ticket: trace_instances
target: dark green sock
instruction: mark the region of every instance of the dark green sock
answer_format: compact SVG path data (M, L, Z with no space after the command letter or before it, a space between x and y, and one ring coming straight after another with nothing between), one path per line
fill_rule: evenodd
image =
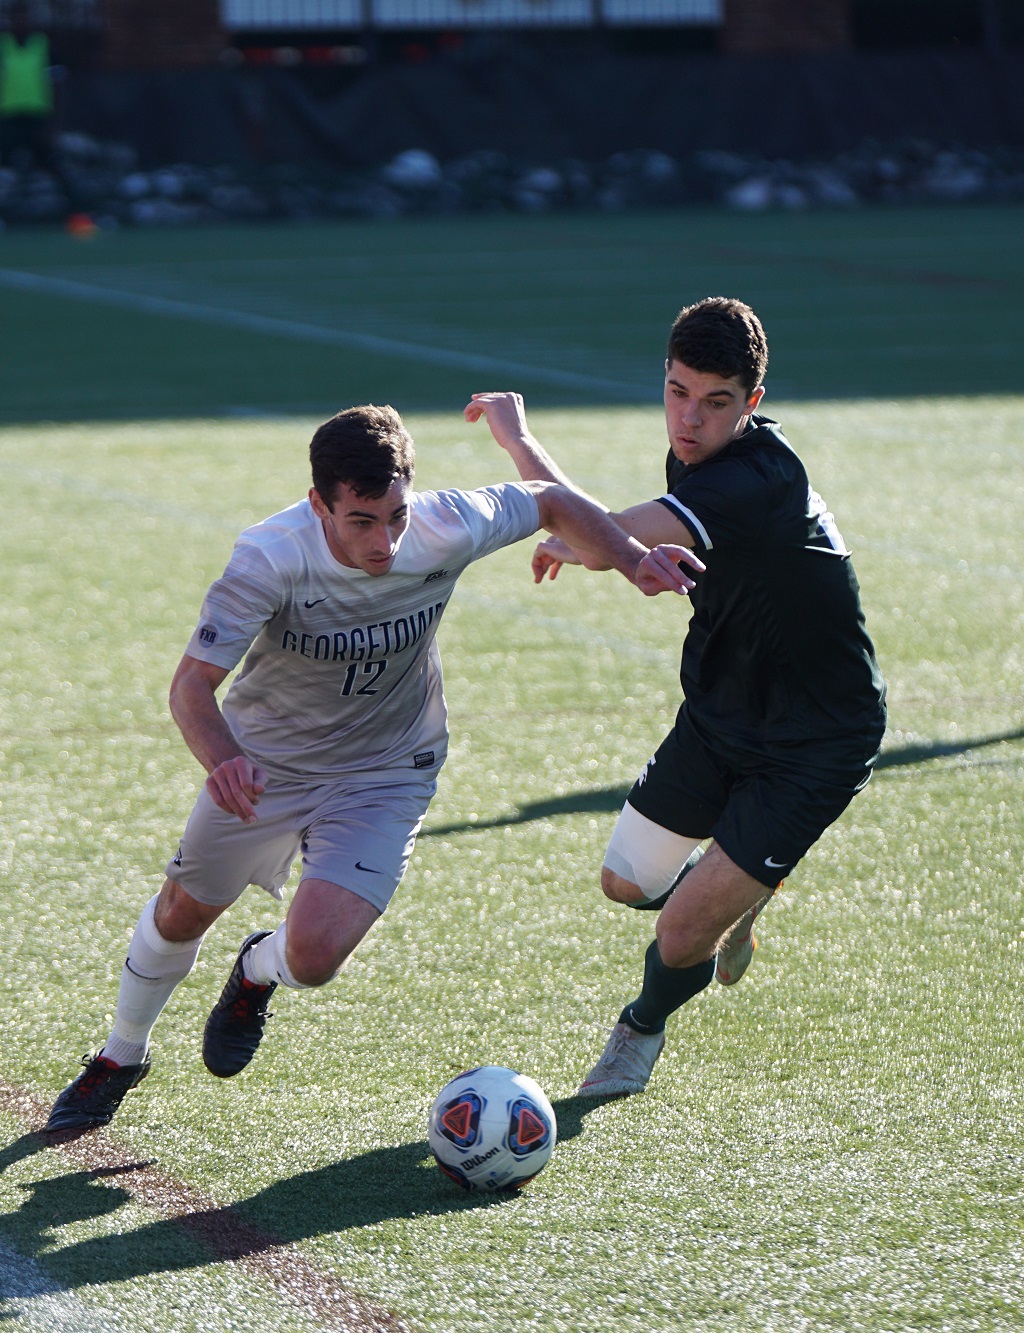
M704 849L698 846L684 864L674 883L661 895L653 899L647 899L637 903L628 904L636 910L661 910L685 875L698 863L704 853Z
M643 988L639 997L622 1011L619 1021L644 1034L663 1032L668 1016L708 986L713 978L715 967L714 958L687 968L669 968L663 961L655 938L646 952Z

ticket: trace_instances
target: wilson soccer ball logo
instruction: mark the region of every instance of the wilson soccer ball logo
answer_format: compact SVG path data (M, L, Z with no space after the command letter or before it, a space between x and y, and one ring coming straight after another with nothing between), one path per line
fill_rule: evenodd
M482 1066L464 1073L441 1089L431 1109L428 1133L429 1144L442 1171L464 1188L472 1190L495 1190L519 1188L533 1178L547 1162L555 1145L557 1130L554 1112L543 1090L530 1078L504 1066Z

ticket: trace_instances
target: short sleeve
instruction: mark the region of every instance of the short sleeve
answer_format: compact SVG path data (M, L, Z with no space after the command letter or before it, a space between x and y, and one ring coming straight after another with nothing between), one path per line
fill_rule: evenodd
M687 526L702 549L711 550L717 545L744 544L757 540L772 502L773 489L770 479L748 458L723 458L687 472L670 493L659 500Z
M264 626L282 606L282 594L279 579L263 552L243 537L236 544L224 573L209 588L204 599L198 622L186 650L188 655L228 670L237 666Z
M540 525L537 501L530 490L520 484L509 482L487 486L471 491L456 491L442 492L441 497L457 511L465 524L472 542L472 559L478 559L536 533Z

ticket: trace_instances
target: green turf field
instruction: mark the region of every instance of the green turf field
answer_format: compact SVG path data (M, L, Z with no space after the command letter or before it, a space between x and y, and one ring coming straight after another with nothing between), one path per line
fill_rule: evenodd
M4 517L0 538L0 871L4 892L0 1016L0 1314L11 1330L310 1330L410 1327L427 1333L724 1330L1011 1330L1021 1326L1024 1180L1024 899L1020 868L1024 829L1024 370L1021 209L756 218L710 215L435 222L391 226L115 235L84 246L55 235L0 237L0 307L18 335L0 367ZM532 586L526 544L469 570L440 632L453 732L450 761L401 894L343 977L318 993L277 995L267 1041L250 1070L224 1084L202 1070L200 1030L244 934L279 917L255 890L217 925L157 1028L154 1072L105 1132L66 1149L45 1148L30 1131L108 1025L129 931L173 851L200 777L166 711L166 688L204 593L240 528L305 492L307 438L322 415L355 400L392 400L406 412L419 446L420 485L475 484L512 475L505 458L459 411L474 388L521 387L536 431L580 482L613 506L657 494L664 447L658 404L660 344L677 305L716 290L746 297L762 311L774 351L768 396L854 550L870 626L890 688L890 728L877 777L802 864L766 915L754 967L735 992L714 986L672 1021L669 1046L645 1095L596 1108L571 1097L623 1003L636 993L651 917L606 904L596 887L602 852L625 791L674 715L684 602L642 599L618 577L568 570L554 585ZM561 1141L548 1168L520 1197L481 1201L457 1192L427 1160L426 1110L442 1082L477 1061L512 1063L539 1080L557 1107Z
M707 294L741 295L761 313L773 351L769 391L779 399L1024 392L1018 310L1024 286L1020 207L758 216L659 212L644 216L431 220L337 226L113 233L83 243L52 235L6 234L0 245L0 295L6 328L17 330L16 346L0 363L0 421L163 418L260 412L325 414L352 401L394 401L400 410L450 410L482 383L511 384L545 405L660 401L658 352L678 305Z

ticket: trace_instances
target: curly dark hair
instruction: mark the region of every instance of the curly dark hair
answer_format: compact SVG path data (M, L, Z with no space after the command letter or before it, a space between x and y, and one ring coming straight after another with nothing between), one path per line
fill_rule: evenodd
M768 363L768 348L764 330L756 314L747 304L734 298L708 297L681 310L675 320L669 335L667 350L668 359L677 361L696 371L738 379L750 395L762 384Z
M340 483L349 485L357 496L379 499L397 479L413 480L415 460L414 443L398 412L390 406L362 405L344 410L322 424L313 435L309 449L313 486L330 509L333 505L336 491Z

